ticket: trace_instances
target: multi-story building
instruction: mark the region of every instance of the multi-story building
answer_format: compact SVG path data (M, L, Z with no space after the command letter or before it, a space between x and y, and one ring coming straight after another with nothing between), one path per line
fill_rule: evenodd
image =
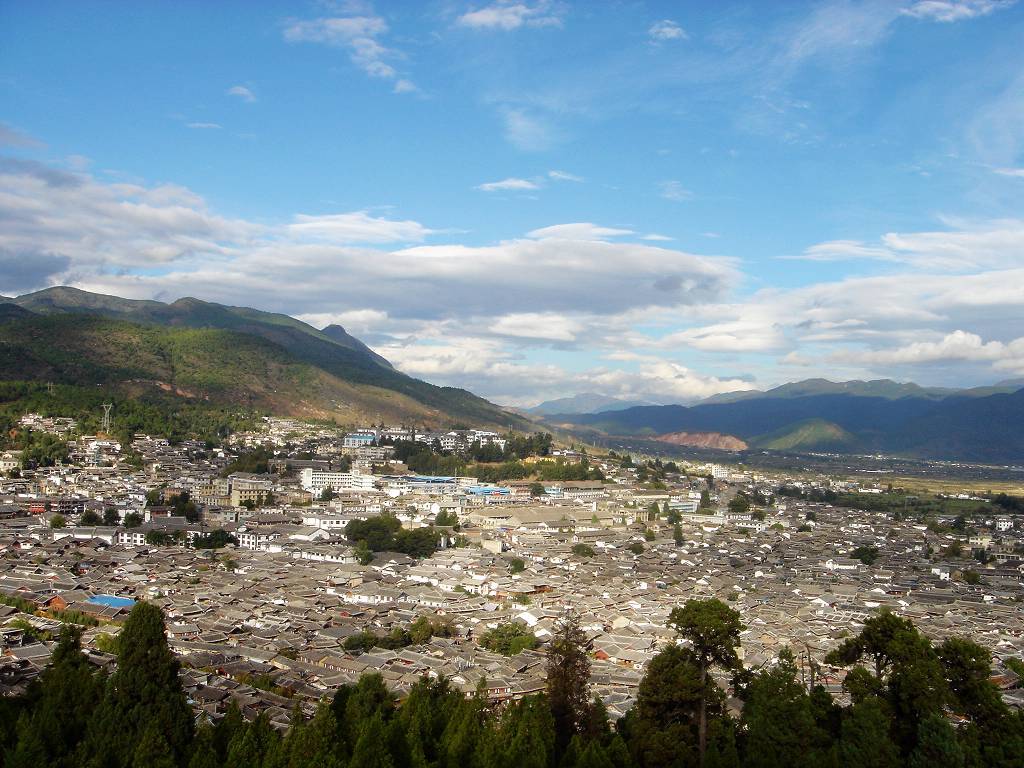
M336 492L359 490L373 490L375 477L373 475L350 472L338 472L326 471L313 468L304 468L300 476L300 483L304 489L318 495L328 488Z

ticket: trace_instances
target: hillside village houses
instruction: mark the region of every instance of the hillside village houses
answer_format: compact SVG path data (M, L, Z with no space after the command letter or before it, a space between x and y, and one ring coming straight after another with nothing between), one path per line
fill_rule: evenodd
M633 702L645 666L674 635L666 623L671 609L694 597L718 597L742 612L744 663L757 667L793 645L818 661L875 611L886 607L910 618L929 636L968 635L992 651L1004 699L1016 707L1024 703L1021 681L1001 661L1023 655L1024 519L999 513L974 534L930 531L927 526L879 513L772 495L784 481L796 489L858 489L859 485L822 476L787 477L700 463L666 475L661 487L637 481L637 469L606 458L591 459L607 480L482 482L474 477L427 477L372 462L342 470L351 458L409 435L430 445L504 439L480 429L442 433L375 427L345 433L292 420L267 419L260 430L233 436L233 452L139 434L129 446L142 462L122 461L126 448L105 440L100 465L85 451L57 467L5 471L0 483L0 629L0 684L5 694L22 690L44 666L53 643L34 641L15 626L19 618L42 630L58 628L61 610L96 617L83 639L96 664L113 663L96 645L101 634L116 634L133 600L151 600L168 616L168 640L183 662L183 681L195 708L217 719L234 700L249 719L262 712L283 726L296 702L309 713L321 697L366 671L376 671L400 694L423 675L445 676L469 696L484 678L492 701L521 697L544 686L544 647L506 658L485 649L480 642L487 629L514 621L545 642L569 605L581 615L593 661L592 687L616 718ZM388 514L413 530L455 517L460 528L442 527L441 548L424 559L382 550L363 562L344 532L348 523ZM382 635L421 616L447 623L452 635L396 650L346 651L344 640L365 629ZM276 451L265 475L230 471L231 453L258 447ZM729 508L737 492L771 494L772 503L756 512ZM219 530L238 541L216 550L188 546ZM822 666L819 679L841 699L842 671ZM187 492L196 510L183 513L171 502ZM871 565L853 554L861 546L878 550ZM255 689L250 681L266 674L274 690ZM961 541L968 558L941 555ZM983 577L971 584L962 575L971 566ZM969 560L972 547L990 562ZM710 509L701 509L702 491L710 496ZM37 420L43 429L65 425Z

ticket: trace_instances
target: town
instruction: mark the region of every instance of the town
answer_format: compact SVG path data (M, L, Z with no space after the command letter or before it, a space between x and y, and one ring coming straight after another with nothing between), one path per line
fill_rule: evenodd
M590 686L615 721L631 707L647 665L673 638L668 614L691 598L718 598L742 616L742 662L749 669L771 664L788 648L806 674L844 702L843 669L827 664L824 657L885 608L909 620L936 643L953 636L969 637L992 653L994 681L1009 707L1024 706L1024 512L1017 497L974 491L926 494L859 479L632 456L564 443L545 433L525 435L468 428L440 431L380 425L352 429L272 417L217 444L137 434L126 444L107 433L82 435L74 419L25 414L18 426L32 445L0 456L0 685L5 696L21 694L46 666L63 623L82 627L82 645L96 666L110 668L119 629L138 600L163 609L170 646L182 661L182 684L194 709L216 721L235 704L249 721L260 715L284 729L296 704L310 715L323 697L373 671L400 697L425 676L447 679L468 697L484 687L488 701L499 704L545 690L545 649L567 609L579 616L592 662Z

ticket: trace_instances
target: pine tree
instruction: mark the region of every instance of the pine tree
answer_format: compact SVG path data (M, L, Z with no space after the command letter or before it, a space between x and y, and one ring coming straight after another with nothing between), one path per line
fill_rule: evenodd
M176 768L176 763L170 753L169 745L161 733L159 724L152 722L145 728L133 754L131 764L132 768Z
M19 720L17 754L18 760L35 761L37 767L41 749L42 763L55 766L73 765L75 761L74 755L86 734L90 721L102 695L103 679L80 650L79 629L65 624L51 658L50 665L33 685L28 695L31 706L23 721Z
M840 765L861 768L895 768L901 764L898 749L889 736L892 724L885 702L878 697L873 696L865 698L847 709L843 716L838 751Z
M931 714L921 721L916 746L908 762L909 768L959 768L964 765L964 754L957 742L956 733L945 717L940 714Z
M589 695L590 670L591 666L586 650L587 641L575 612L570 612L564 619L548 650L547 671L547 693L555 728L559 754L563 750L573 735L581 732L587 723L590 706Z
M780 653L778 665L756 675L747 690L741 723L746 732L744 766L751 768L793 768L816 765L821 757L815 747L822 741L817 731L806 691L796 678L797 672L792 652L787 648Z
M717 689L717 685L710 678L711 667L718 666L726 670L735 670L741 665L735 649L740 646L739 635L743 628L739 614L718 599L690 600L681 608L675 608L670 612L669 625L674 627L681 638L690 642L700 673L701 686L704 692L701 698L698 726L698 747L701 765L704 764L707 742L707 714L709 701L717 696L711 689Z
M189 756L194 727L193 715L178 679L179 663L167 645L163 615L158 607L140 601L133 609L119 637L118 664L106 687L105 694L87 738L88 753L93 764L99 766L124 766L131 762L135 747L142 739L148 726L154 722L158 723L172 762L179 765L184 764Z
M217 754L214 739L214 728L208 723L204 723L196 730L191 757L188 763L188 768L220 768L222 763Z
M378 712L362 724L361 734L356 742L348 768L395 768L390 753L387 748L385 728L382 715Z

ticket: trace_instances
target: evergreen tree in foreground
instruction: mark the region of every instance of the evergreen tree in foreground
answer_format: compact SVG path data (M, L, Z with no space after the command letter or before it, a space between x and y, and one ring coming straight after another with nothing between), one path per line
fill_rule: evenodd
M171 765L184 765L190 755L194 730L194 717L179 681L179 662L167 645L163 612L152 604L140 602L135 605L119 636L117 669L106 683L103 697L91 720L85 743L87 752L86 765L96 768L124 768L135 764L136 752L144 746L152 750L163 749L169 757Z

